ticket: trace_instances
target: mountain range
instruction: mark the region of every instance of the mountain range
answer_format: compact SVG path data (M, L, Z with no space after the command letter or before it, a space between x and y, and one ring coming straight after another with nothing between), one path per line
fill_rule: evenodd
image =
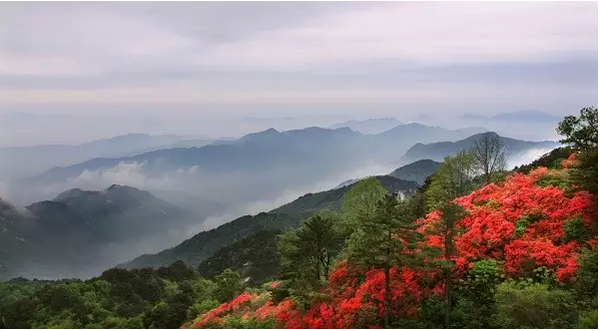
M119 157L138 154L162 148L187 147L196 147L206 145L214 141L207 137L192 137L173 135L167 135L153 136L145 134L130 133L107 139L98 140L76 145L42 145L18 147L10 147L0 148L0 159L4 161L0 163L0 179L18 178L35 175L54 167L64 166L98 157Z
M358 120L351 120L344 122L338 122L328 128L337 129L347 127L355 131L360 132L364 134L377 134L391 129L395 127L403 124L403 123L394 118L374 118L376 119Z
M334 179L347 173L376 164L393 169L399 156L416 143L430 143L440 141L453 141L465 138L482 129L451 130L413 123L400 125L376 135L362 134L345 127L333 130L315 127L280 132L273 129L247 135L237 140L218 142L200 147L163 149L128 157L97 158L65 167L56 167L41 174L11 183L9 187L11 199L20 203L29 197L31 201L43 199L74 186L89 189L98 189L111 183L118 182L149 190L164 189L186 191L205 199L221 197L242 203L256 200L273 199L289 188L310 189L305 184Z

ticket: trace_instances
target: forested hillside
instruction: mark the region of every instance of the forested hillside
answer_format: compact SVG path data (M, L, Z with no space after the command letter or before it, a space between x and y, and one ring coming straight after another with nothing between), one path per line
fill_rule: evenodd
M264 230L277 230L286 231L298 228L302 220L312 215L319 210L329 210L336 211L341 209L344 195L353 185L317 193L309 193L287 204L267 212L260 213L256 215L248 215L240 217L211 230L202 232L174 247L155 254L141 256L121 266L128 268L154 267L165 266L176 261L181 260L190 265L195 266L222 248L233 244L240 240ZM417 183L402 180L388 176L377 176L376 178L389 193L401 191L408 194L417 188Z

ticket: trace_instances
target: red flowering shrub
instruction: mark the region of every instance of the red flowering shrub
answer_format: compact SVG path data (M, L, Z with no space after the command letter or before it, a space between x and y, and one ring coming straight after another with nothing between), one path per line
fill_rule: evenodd
M493 259L501 261L506 275L511 278L527 277L534 270L543 267L560 283L568 283L573 281L577 273L579 253L583 247L597 246L596 220L597 210L590 193L581 191L574 194L565 193L561 185L553 185L554 181L561 182L568 169L551 170L541 167L531 171L528 175L514 174L499 184L490 184L454 201L468 211L468 216L456 223L458 234L455 238L456 255L453 259L455 266L452 277L464 279L476 261ZM196 327L217 326L223 316L229 314L243 314L243 318L252 318L258 320L274 320L279 328L379 328L384 314L384 273L380 270L370 270L363 274L341 261L330 274L326 296L313 302L307 310L300 310L290 298L274 305L270 300L251 312L248 303L257 298L256 294L243 294L234 300L206 313L195 323ZM416 319L422 300L431 295L443 296L444 286L435 270L427 272L392 268L391 273L391 312L395 318ZM421 232L426 235L426 245L442 248L444 243L441 235L432 234L436 223L441 221L440 211L433 211L423 219L417 221ZM580 218L592 238L578 241L565 239L564 224L575 218ZM573 156L563 162L565 168L572 167L576 161ZM274 282L270 288L276 287L280 283Z

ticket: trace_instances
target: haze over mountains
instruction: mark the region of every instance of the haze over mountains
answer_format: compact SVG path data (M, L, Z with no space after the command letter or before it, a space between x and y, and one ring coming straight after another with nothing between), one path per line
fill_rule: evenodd
M379 167L385 172L392 170L399 165L394 163L405 151L417 142L431 142L463 139L482 129L451 130L413 123L400 125L376 135L362 134L346 127L334 130L315 127L280 132L274 129L249 134L237 140L216 142L204 147L162 149L133 156L93 159L69 166L54 168L36 176L10 183L10 196L12 200L25 203L48 198L61 191L74 187L98 189L117 182L151 190L156 188L184 191L209 200L213 197L227 196L232 200L246 202L256 199L271 199L281 194L284 190L325 180L340 182L346 179L344 173L353 173L360 169ZM368 171L362 175L370 175Z
M205 146L213 141L207 137L202 137L171 135L150 136L152 135L131 133L107 139L102 139L76 145L41 145L17 147L8 147L0 148L0 159L4 161L0 163L0 181L35 175L54 167L64 166L98 157L118 157L138 154L162 148Z
M2 165L13 180L0 196L4 198L0 218L4 240L0 252L8 258L0 269L4 278L20 275L31 277L88 277L103 269L139 256L123 267L163 266L180 259L196 266L217 254L223 259L232 259L241 240L273 239L276 233L296 227L301 220L321 209L338 210L344 193L360 179L369 176L387 174L378 178L387 189L408 196L435 171L443 157L471 147L486 129L478 125L454 130L416 123L403 124L392 117L335 123L332 129L317 127L280 131L273 128L245 135L237 139L215 139L199 136L129 134L78 145L51 145L0 149L0 156L11 161ZM510 159L526 162L558 144L554 142L533 142L501 137ZM260 278L256 268L248 267L248 274ZM34 170L40 173L20 179L15 174L31 174ZM26 161L37 157L41 160L27 166Z
M17 207L0 199L0 278L8 278L17 276L51 278L89 277L113 265L119 261L127 259L160 245L168 246L177 242L183 236L177 231L202 219L203 215L197 215L159 199L148 192L131 187L114 184L101 191L86 191L79 189L71 189L60 194L51 200L36 202L23 208Z
M453 142L451 141L444 141L426 144L422 143L418 143L413 146L401 157L402 163L407 163L425 159L429 159L440 162L447 156L453 155L461 151L467 151L474 147L477 140L481 139L482 135L493 135L499 138L505 149L508 160L513 163L531 150L543 151L541 154L559 146L560 144L556 142L548 141L536 142L524 141L505 137L501 137L497 134L493 132L487 132L473 135L465 139Z

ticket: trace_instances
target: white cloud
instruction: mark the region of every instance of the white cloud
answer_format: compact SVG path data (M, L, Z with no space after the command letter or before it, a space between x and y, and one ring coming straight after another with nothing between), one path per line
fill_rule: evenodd
M553 148L543 149L538 148L534 148L526 151L518 155L516 155L508 159L508 169L512 169L515 167L530 163L535 160L547 153L553 150Z

